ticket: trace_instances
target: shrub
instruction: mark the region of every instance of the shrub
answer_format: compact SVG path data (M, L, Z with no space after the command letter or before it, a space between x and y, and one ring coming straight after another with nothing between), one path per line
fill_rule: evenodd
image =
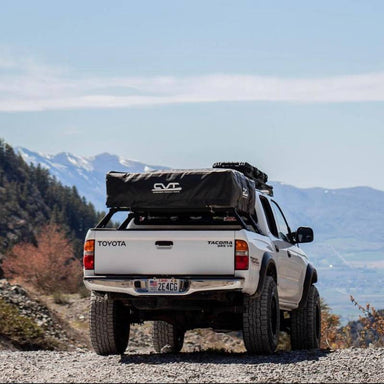
M15 245L5 258L3 265L3 269L6 276L10 278L17 278L24 282L32 284L37 290L43 293L64 292L72 293L77 291L81 280L81 265L80 261L74 258L72 245L56 224L50 224L42 229L40 233L36 238L37 246L29 243L22 243Z
M330 308L322 298L321 300L321 348L339 349L343 348L347 348L351 344L349 331L348 327L341 328L340 321L340 316L332 313Z
M352 347L350 346L365 348L370 346L379 347L384 346L384 310L377 311L369 304L363 307L351 296L350 298L352 302L359 310L362 314L358 321L351 321L344 327L340 327L340 316L332 314L327 304L322 300L321 304L322 314L322 326L321 330L322 338L321 348L325 348L338 349Z
M352 330L356 345L360 347L369 347L367 346L384 347L384 310L378 311L373 307L369 303L364 307L359 304L353 296L350 296L351 301L359 310L362 314L357 322L353 322L353 328Z
M43 330L32 320L30 318L20 315L16 307L7 303L0 297L0 334L8 339L21 348L26 350L47 349L51 350L57 348L57 343L53 340L46 337Z

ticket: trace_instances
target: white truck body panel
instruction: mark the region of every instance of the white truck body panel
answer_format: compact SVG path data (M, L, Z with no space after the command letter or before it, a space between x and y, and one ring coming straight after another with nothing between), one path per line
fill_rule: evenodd
M174 231L150 230L100 231L93 231L95 242L95 274L110 275L147 275L152 276L165 275L169 276L180 275L234 275L234 248L235 232L231 230L211 231L188 231L180 230ZM170 246L161 246L163 242L173 244ZM155 244L160 242L160 246Z

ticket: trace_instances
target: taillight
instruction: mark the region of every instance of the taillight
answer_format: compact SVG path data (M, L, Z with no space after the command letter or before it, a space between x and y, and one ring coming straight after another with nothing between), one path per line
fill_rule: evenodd
M235 270L248 270L249 268L249 251L247 242L242 240L236 240L235 243Z
M93 270L94 268L94 256L95 244L95 240L87 240L84 245L83 263L85 270Z

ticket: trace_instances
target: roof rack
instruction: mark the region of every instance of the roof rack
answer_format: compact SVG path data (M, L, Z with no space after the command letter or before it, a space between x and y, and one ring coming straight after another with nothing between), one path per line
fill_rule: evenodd
M217 162L213 164L212 168L218 168L233 169L238 171L242 173L249 178L255 182L256 189L273 197L273 186L266 184L268 180L268 176L257 168L246 162Z

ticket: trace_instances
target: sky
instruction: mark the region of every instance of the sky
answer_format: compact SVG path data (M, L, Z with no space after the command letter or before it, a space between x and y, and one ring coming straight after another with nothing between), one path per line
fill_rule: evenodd
M383 190L384 140L384 2L380 0L296 1L161 0L121 1L12 1L2 0L0 16L0 137L13 146L22 146L34 151L52 154L67 151L83 157L108 152L130 159L178 168L210 167L215 161L248 161L268 173L270 179L302 187L340 188L364 185Z

